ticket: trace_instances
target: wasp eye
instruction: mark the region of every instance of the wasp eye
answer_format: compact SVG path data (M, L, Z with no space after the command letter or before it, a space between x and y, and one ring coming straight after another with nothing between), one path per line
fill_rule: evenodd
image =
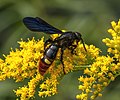
M76 38L80 40L81 38L81 34L79 32L75 32Z

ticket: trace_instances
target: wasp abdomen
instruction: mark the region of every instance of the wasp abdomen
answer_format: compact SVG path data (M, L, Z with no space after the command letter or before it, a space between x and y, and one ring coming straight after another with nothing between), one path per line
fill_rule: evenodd
M39 71L41 75L45 75L44 74L49 67L52 63L54 61L50 61L45 55L44 57L40 59L38 69L39 67Z
M58 49L59 49L57 45L51 45L47 50L46 48L44 55L41 59L39 63L39 67L38 65L39 69L39 71L41 75L44 75L47 70L50 66L54 60L58 51Z

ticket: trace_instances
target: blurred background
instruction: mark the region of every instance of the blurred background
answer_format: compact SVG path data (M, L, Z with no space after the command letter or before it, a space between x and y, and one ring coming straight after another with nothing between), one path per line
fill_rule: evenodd
M102 39L110 36L107 31L107 29L111 28L110 22L114 20L114 21L118 21L120 17L120 0L50 0L0 0L0 57L3 58L3 54L7 55L8 53L9 55L10 48L16 48L19 46L17 43L22 37L26 42L27 38L30 38L35 37L36 40L42 38L40 37L44 35L46 38L49 36L43 33L37 33L29 31L23 24L21 20L25 17L31 16L34 17L38 16L57 28L72 31L77 31L81 33L86 44L90 45L91 44L95 45L95 46L100 48L103 51L102 54L106 55L106 49L105 44L102 43ZM36 95L37 96L35 100L76 100L75 95L81 91L78 91L78 84L79 84L77 80L81 73L83 72L74 72L76 73L71 73L65 76L61 81L59 86L58 87L58 94L54 96L45 98L45 99L40 98ZM18 88L18 86L22 86L25 82L16 84L13 80L8 80L0 82L0 100L15 100L16 97L12 90ZM99 98L96 99L99 100L120 100L120 77L117 77L115 81L110 84L103 92L103 97Z

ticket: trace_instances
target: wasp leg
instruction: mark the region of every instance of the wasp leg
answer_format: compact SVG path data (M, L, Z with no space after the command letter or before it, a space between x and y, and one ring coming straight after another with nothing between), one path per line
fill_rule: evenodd
M63 66L63 73L66 74L64 68L65 68L64 65L63 58L64 48L61 48L61 53L60 60Z
M77 46L78 45L73 45L67 48L70 49L72 54L73 54L77 55L75 49Z
M54 42L53 41L50 37L49 39L46 40L44 44L44 50L45 50L47 45Z
M81 41L86 52L87 52L87 50L85 46L85 44L82 38L81 37ZM78 43L77 42L77 44L78 44Z

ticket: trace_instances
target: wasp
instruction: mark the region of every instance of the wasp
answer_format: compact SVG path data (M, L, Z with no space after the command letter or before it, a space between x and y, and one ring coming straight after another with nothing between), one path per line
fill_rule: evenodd
M78 46L73 44L75 41L77 45L80 40L83 44L83 46L85 50L86 52L86 50L83 39L82 38L80 33L78 32L74 32L70 31L64 32L56 28L49 24L45 21L38 17L35 18L31 17L25 17L23 20L24 25L30 30L36 32L44 32L48 34L61 34L61 35L53 40L54 39L49 38L49 39L45 41L44 48L44 52L43 56L40 60L38 66L39 71L42 76L45 74L48 69L55 59L58 51L60 49L61 51L60 60L63 66L63 71L65 75L64 66L63 58L64 50L67 48L71 50L71 53L74 53L74 49ZM49 46L46 45L50 44L49 45Z

